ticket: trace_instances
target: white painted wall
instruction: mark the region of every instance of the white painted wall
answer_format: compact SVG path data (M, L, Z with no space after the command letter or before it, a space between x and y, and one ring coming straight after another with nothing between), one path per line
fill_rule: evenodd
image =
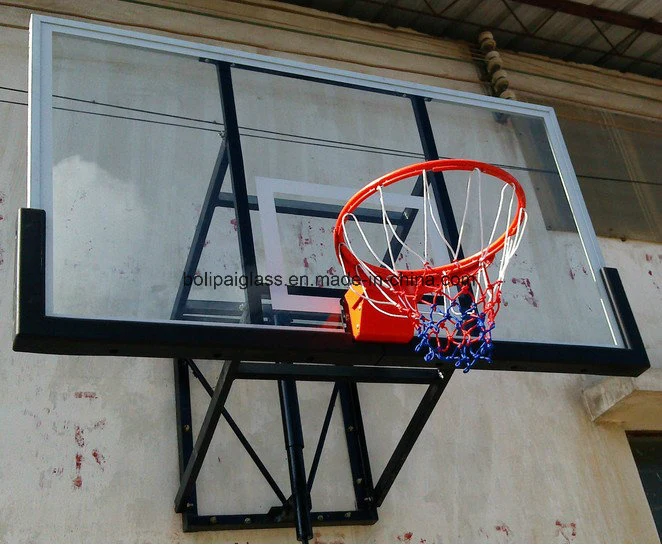
M25 206L27 106L27 10L3 7L0 11L0 99L14 103L0 102L0 269L0 423L0 542L294 542L293 530L183 534L172 504L178 483L172 364L154 359L47 356L11 352L14 287L14 238L17 208ZM623 429L592 424L581 401L582 389L600 380L592 377L502 372L457 373L380 511L380 521L372 527L316 529L316 542L655 542L659 541ZM662 390L662 335L657 327L662 296L662 249L659 245L601 240L608 264L619 268L654 368L636 380L642 389ZM216 436L201 475L200 512L263 512L276 502L225 426ZM228 407L285 488L288 484L274 386L260 382L236 384ZM382 469L413 409L421 387L367 386L360 388L374 476ZM300 31L310 29L309 19L288 13L289 24L299 32L263 32L258 46L253 24L224 23L214 31L250 49L267 48L288 53L287 44L306 45L318 56L326 52L331 64L345 65L338 57L365 62L367 70L391 76L395 71L373 67L379 47L333 47L333 42L305 37ZM218 25L218 20L141 7L119 9L110 2L91 2L84 8L74 2L61 2L62 8L92 17L102 17L107 9L117 21L176 29L190 37ZM422 75L419 81L471 90L480 90L457 45L426 40L426 47L456 59L436 62L439 75ZM352 504L345 461L326 452L313 498L344 506ZM300 396L308 442L305 459L310 462L329 386L301 385ZM430 69L414 55L392 53L392 67L411 59L410 71ZM414 34L387 32L381 40L391 46L420 40ZM326 26L339 36L351 37L355 30L336 18ZM199 426L206 396L196 387L196 419ZM243 18L283 17L267 7ZM334 423L330 449L342 447L338 423ZM214 380L213 362L202 366ZM229 11L239 8L231 5L212 8ZM376 40L369 28L361 36ZM463 82L447 76L466 76ZM213 9L201 0L201 9Z

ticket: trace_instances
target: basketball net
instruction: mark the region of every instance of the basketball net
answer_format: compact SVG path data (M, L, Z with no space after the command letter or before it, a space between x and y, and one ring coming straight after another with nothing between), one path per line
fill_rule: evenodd
M446 160L421 163L396 171L369 184L351 199L339 216L334 235L338 259L346 275L360 278L359 284L350 285L350 291L384 317L382 324L394 323L390 319L408 320L418 340L416 351L423 353L425 361L439 360L451 363L467 372L480 360L491 362L493 349L492 334L502 302L501 291L507 269L522 239L527 220L523 188L513 177L501 169L476 161ZM422 249L414 250L399 234L386 209L383 190L389 185L418 174L422 175L423 235ZM455 243L450 242L432 208L434 198L428 173L458 170L468 173L463 214ZM378 256L357 216L353 213L360 204L373 194L378 197L382 215L381 223L388 248L388 258ZM500 179L502 183L497 210L489 222L484 222L481 178L484 173ZM462 243L468 217L477 218L481 250L469 257L462 258ZM451 263L435 268L431 261L430 246L440 242L448 252ZM420 262L420 270L400 269L396 266L397 254L406 252L411 258ZM375 263L361 259L354 248L361 242L366 246ZM475 193L479 210L472 215L469 209L469 199ZM507 230L500 232L496 228L505 221Z

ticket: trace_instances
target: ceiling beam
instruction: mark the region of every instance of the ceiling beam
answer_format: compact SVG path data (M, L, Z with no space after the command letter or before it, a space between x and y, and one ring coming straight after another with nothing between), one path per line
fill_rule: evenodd
M539 30L557 11L549 6L560 4L560 0L537 0L538 3L546 2L544 7L553 10L529 33L501 28L487 22L467 21L463 19L469 12L450 17L445 14L450 8L466 0L454 0L440 11L430 10L430 6L436 6L439 0L428 0L423 5L428 7L424 10L410 7L410 3L396 3L392 5L393 14L409 16L406 26L423 33L444 38L446 29L461 26L470 28L466 33L476 33L471 37L464 40L473 40L480 31L488 29L492 31L500 42L509 47L514 43L528 41L539 44L535 49L529 45L523 51L550 56L546 49L537 47L551 45L561 46L572 50L583 51L595 54L596 59L608 54L626 62L628 68L633 67L643 68L638 73L654 77L662 76L662 63L640 57L631 56L626 53L618 53L609 49L600 49L568 42L559 37L551 38L537 34ZM345 0L339 9L324 8L322 0L317 0L315 7L320 10L347 16L352 7L359 3L376 6L380 8L384 6L384 0ZM472 0L469 5L469 11L477 11L481 3L488 0ZM300 4L305 0L286 0L290 4ZM531 3L535 0L509 0L521 3ZM355 17L359 19L368 20L359 13ZM541 11L540 16L545 15L546 11Z
M648 32L653 34L662 35L662 22L652 19L648 19L625 13L598 7L593 5L583 4L569 0L513 0L520 3L547 9L593 20L600 21L627 28Z

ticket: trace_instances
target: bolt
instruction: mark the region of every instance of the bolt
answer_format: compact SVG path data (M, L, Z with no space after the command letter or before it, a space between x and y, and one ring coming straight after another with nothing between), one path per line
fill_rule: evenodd
M210 523L212 524L216 524L217 522L217 518L214 516L213 515L210 519Z
M324 517L323 519L323 514L322 516L321 514L317 516L317 520L319 521L323 521Z
M344 515L344 517L349 519L351 516L351 512L346 512Z
M250 524L252 522L251 519L252 518L247 517L244 519L244 523L246 524Z
M354 427L350 425L350 427L349 425L347 429L349 432L353 432L354 431Z
M186 506L187 509L190 509L194 507L194 504L192 503L187 503Z
M184 424L184 430L185 432L189 432L190 430L190 425L186 424L185 426Z
M442 371L440 369L438 372L439 378L444 379L444 376Z
M373 499L372 497L366 497L365 499L364 497L364 502L370 503L374 500Z
M357 478L356 480L356 484L359 485L361 485L363 481L363 479L361 478Z

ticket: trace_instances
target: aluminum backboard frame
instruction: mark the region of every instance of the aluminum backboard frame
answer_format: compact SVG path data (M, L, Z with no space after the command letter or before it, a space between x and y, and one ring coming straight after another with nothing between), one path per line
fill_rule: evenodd
M51 58L53 33L66 34L224 62L236 67L260 68L267 72L299 76L313 80L353 86L357 88L405 96L429 98L454 104L483 108L501 113L539 118L543 121L550 145L592 274L603 300L608 300L607 288L598 273L605 266L554 112L551 108L370 76L268 57L119 29L34 15L31 19L29 139L29 206L33 208L48 207L52 188L50 170L52 163L52 104L49 97L52 92ZM182 352L171 352L155 345L138 348L123 335L118 339L116 335L127 323L108 319L105 326L108 331L106 344L101 333L95 341L79 342L71 330L62 335L54 333L51 342L34 343L35 335L24 328L17 328L17 349L85 354L141 354L147 356L181 356ZM355 347L349 353L356 363L360 353L369 353L368 364L411 363L398 348L368 348L364 351ZM540 344L508 342L501 346L521 347L503 359L503 364L510 362L510 368L526 369L525 365L512 365L513 361L530 362L533 371L542 365L528 360L531 348ZM279 326L222 325L236 329L225 344L236 343L238 333L253 328L272 332L275 336L273 345L283 347L277 340ZM45 307L33 317L60 321L61 325L85 322L91 325L95 320L71 318L53 318L45 315ZM156 330L149 336L156 339L159 324L174 332L171 326L201 328L192 324L153 321ZM36 324L39 320L26 319L20 287L17 313L24 316L16 324ZM38 268L46 285L51 280L49 266L45 264ZM210 355L209 349L196 348L186 354L192 356ZM33 242L47 242L48 231L46 227L38 233L44 238L33 238ZM304 340L303 328L288 328L288 337L301 333ZM329 358L307 355L304 360L326 362ZM577 362L592 360L587 354L570 360ZM574 354L582 353L582 346L574 345L572 350ZM36 267L21 259L23 269ZM339 332L324 332L323 335L346 336ZM630 360L640 369L643 361L639 359ZM553 370L553 359L545 365L545 370ZM621 329L621 334L626 340L633 335ZM253 350L241 349L241 355L252 354ZM46 249L41 263L49 262ZM612 324L615 336L619 335L616 324ZM394 359L384 358L389 353L395 353ZM511 358L518 352L526 357ZM114 349L95 348L100 344ZM164 333L164 339L172 338L170 333ZM294 348L287 343L287 350L291 352ZM575 371L585 371L580 364ZM28 220L39 220L34 214ZM631 347L614 351L629 351ZM345 339L338 346L346 346ZM488 368L500 368L489 364Z

